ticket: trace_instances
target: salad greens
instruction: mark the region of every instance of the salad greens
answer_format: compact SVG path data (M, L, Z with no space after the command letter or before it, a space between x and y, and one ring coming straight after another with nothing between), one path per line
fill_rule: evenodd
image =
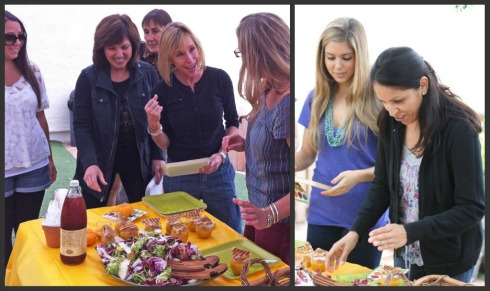
M140 234L122 242L114 242L96 246L96 249L101 259L103 265L107 273L130 283L139 285L162 286L171 286L188 285L197 281L175 278L172 277L172 271L167 262L171 260L204 260L204 257L197 251L197 247L189 243L185 244L179 238L172 236L149 236L146 234Z

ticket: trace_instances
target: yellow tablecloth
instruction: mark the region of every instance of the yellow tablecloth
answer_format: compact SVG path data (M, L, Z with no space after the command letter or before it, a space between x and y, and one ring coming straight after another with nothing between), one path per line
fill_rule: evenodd
M41 226L42 218L21 223L17 233L14 247L7 266L5 280L5 286L122 286L126 284L114 278L106 273L98 254L93 245L88 247L86 259L81 265L69 266L62 263L59 254L59 249L47 247L43 231ZM218 225L209 239L199 239L195 232L191 232L188 239L191 243L197 245L200 251L213 246L244 237L208 213L204 211L205 215L209 216ZM88 222L88 227L94 229L97 221L104 220L103 215L113 210L115 207L102 207L87 210ZM144 229L144 225L140 220L147 217L162 217L162 227L165 223L165 219L143 202L138 202L131 205L135 208L146 211L148 213L135 221L140 229ZM223 276L217 278L201 285L206 286L220 286L241 285L241 278L229 279ZM250 281L265 276L265 271L261 270L246 277ZM271 272L288 266L283 261L271 266Z

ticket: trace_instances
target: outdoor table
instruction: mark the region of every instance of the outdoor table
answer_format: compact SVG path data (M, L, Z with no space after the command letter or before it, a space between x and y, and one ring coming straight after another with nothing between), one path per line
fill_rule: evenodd
M47 247L43 230L41 224L42 218L21 223L16 235L16 240L6 269L5 286L121 286L128 285L106 273L94 245L87 247L87 256L83 263L73 266L63 264L60 259L60 249ZM188 241L197 246L200 251L229 241L246 238L207 212L203 210L203 215L208 215L217 225L209 239L199 239L195 232L190 232ZM163 229L167 220L143 202L131 203L134 208L148 212L142 217L133 221L142 231L145 227L141 220L150 217L160 217ZM87 209L88 227L95 230L95 225L97 221L105 220L102 215L114 210L114 206ZM241 286L241 278L229 279L222 275L213 280L203 283L198 286ZM266 276L266 271L262 269L254 273L247 275L247 279L250 281ZM289 266L281 261L270 266L271 272Z

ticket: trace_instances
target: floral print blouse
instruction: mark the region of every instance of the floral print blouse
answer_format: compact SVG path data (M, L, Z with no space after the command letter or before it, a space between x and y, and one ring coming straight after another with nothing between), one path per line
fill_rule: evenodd
M400 186L399 190L402 194L400 204L400 223L405 224L419 220L419 171L422 157L416 157L405 145L403 149L400 173ZM420 245L419 241L413 242L415 243L410 244L405 247L405 252L402 256L406 262L420 266L422 266L423 262L420 250Z

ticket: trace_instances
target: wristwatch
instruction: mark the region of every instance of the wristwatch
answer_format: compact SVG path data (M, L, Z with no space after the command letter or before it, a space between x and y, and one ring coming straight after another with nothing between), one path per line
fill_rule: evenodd
M148 126L147 130L150 135L153 136L157 136L161 134L162 132L162 126L160 123L160 126L158 130L156 131L151 131L150 126Z

